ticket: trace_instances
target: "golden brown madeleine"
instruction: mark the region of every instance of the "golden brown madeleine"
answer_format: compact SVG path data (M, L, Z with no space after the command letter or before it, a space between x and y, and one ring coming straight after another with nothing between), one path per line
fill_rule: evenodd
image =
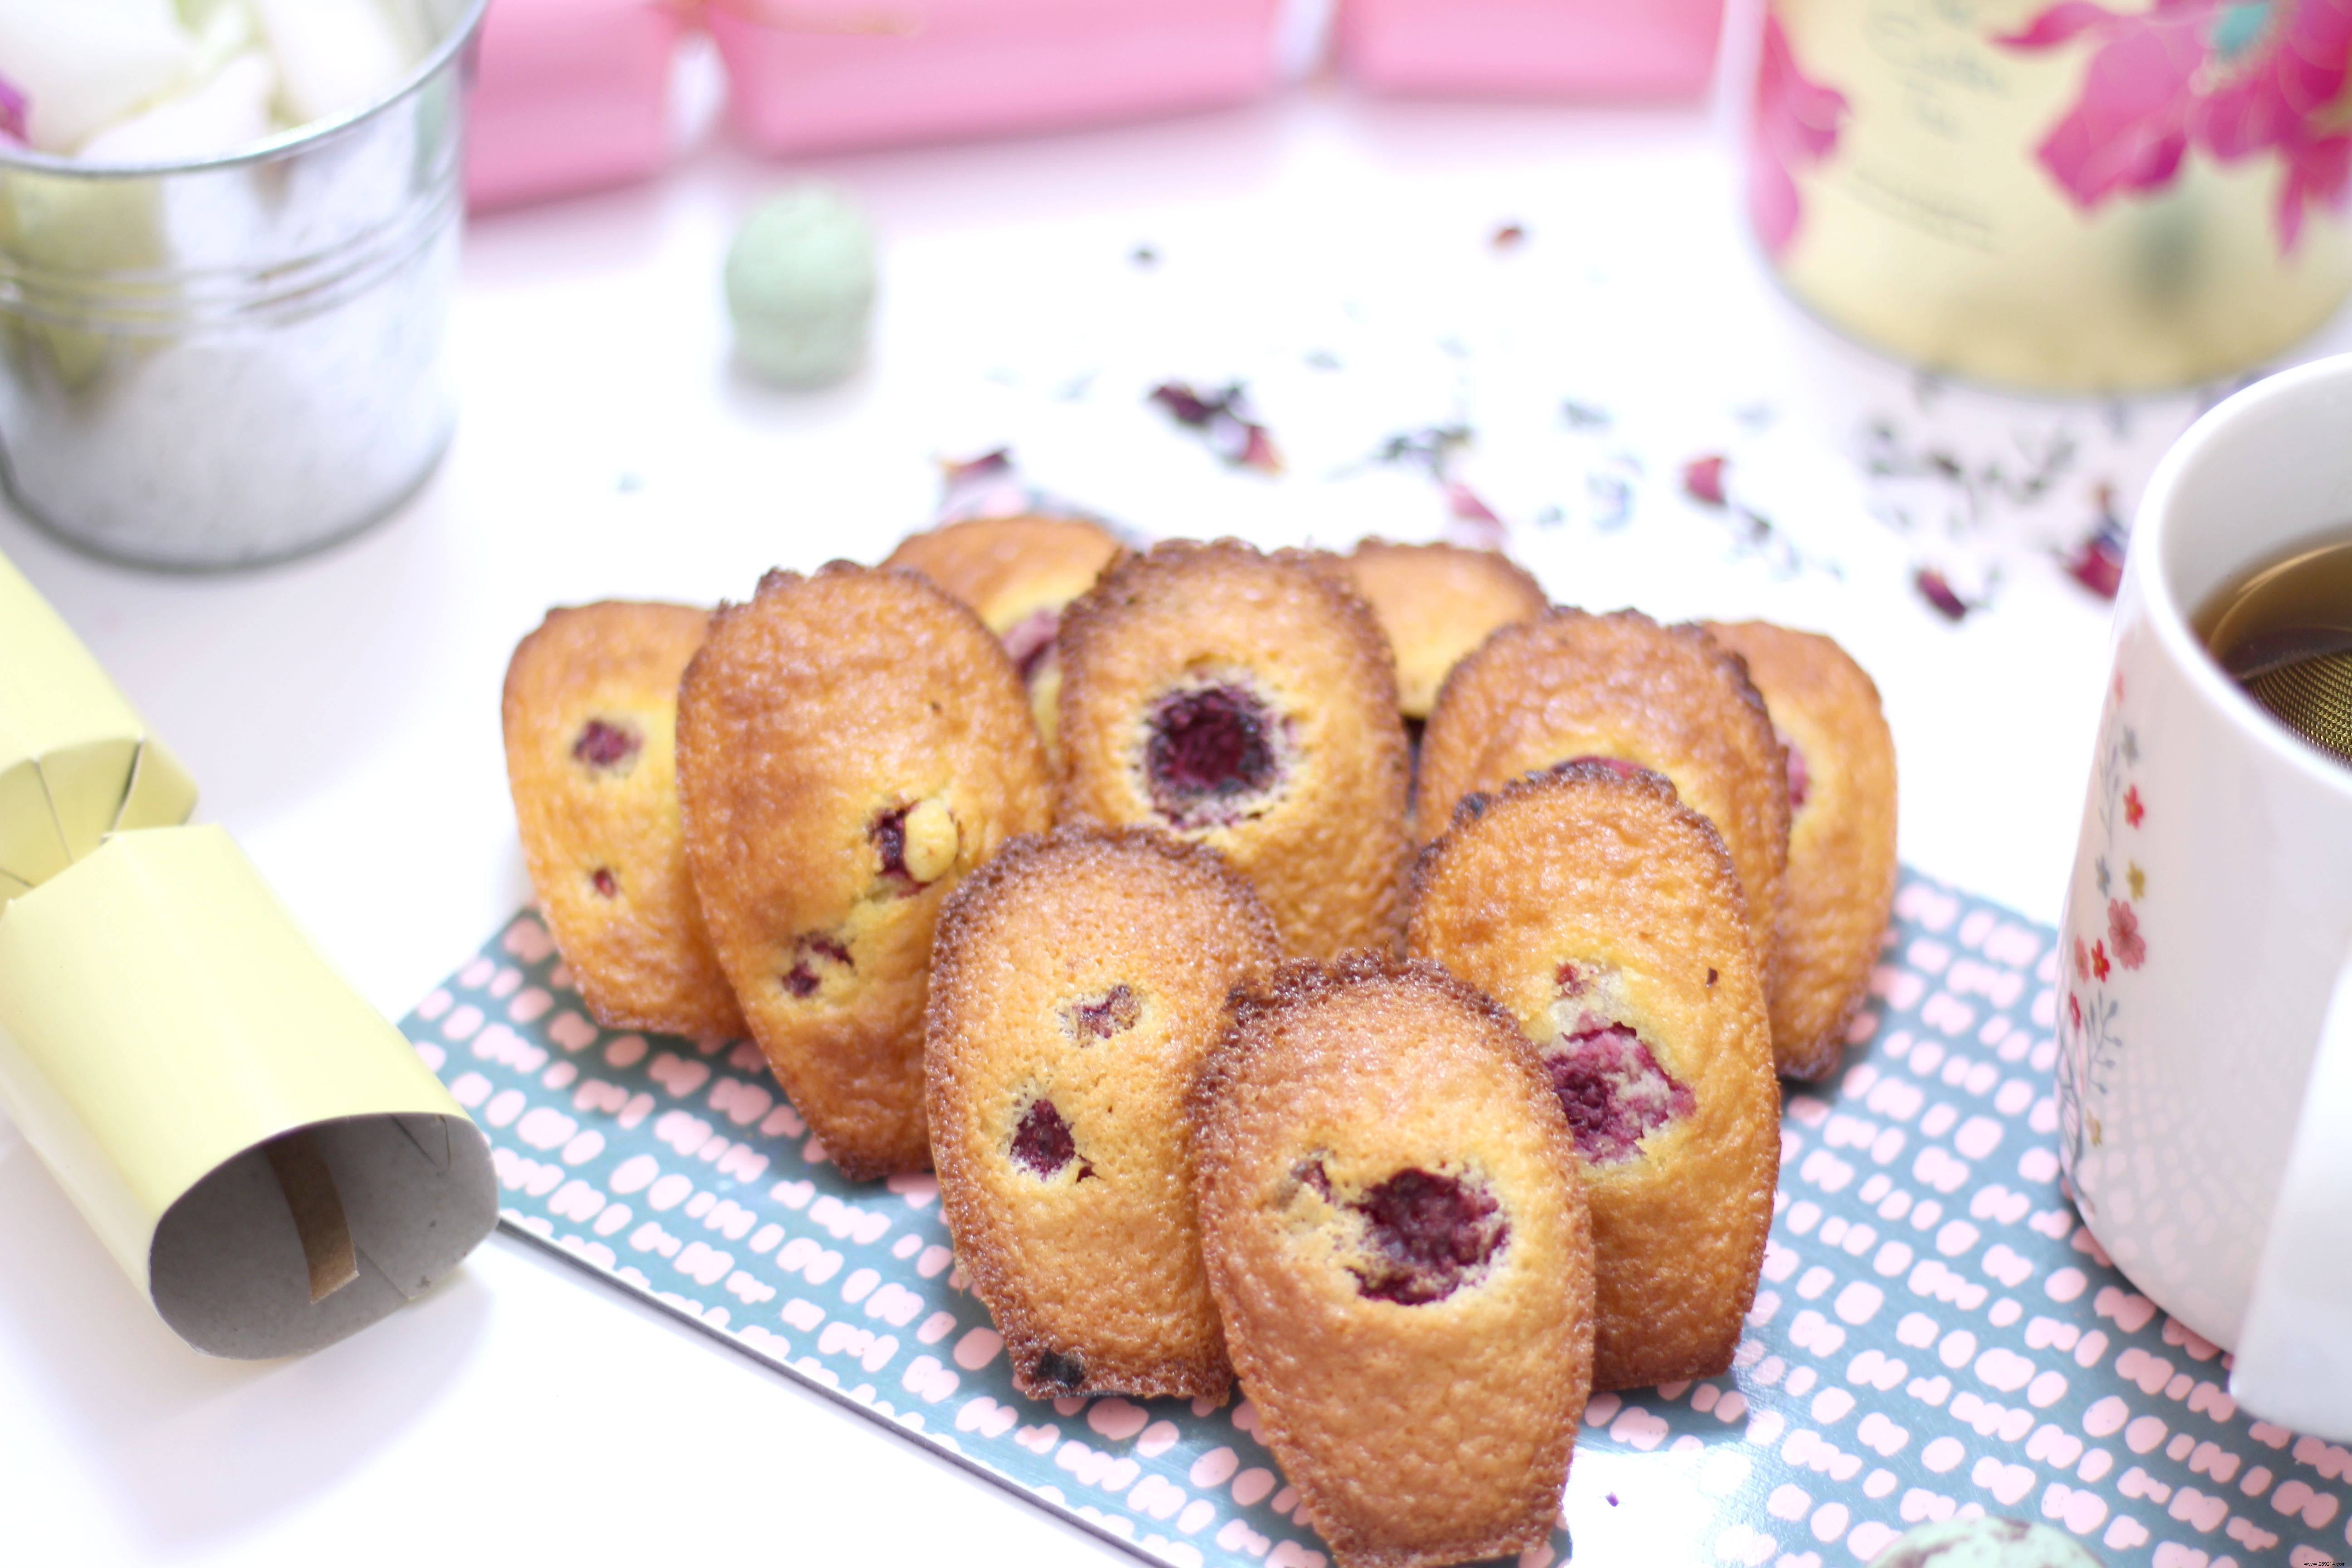
M530 876L554 937L592 1013L604 1026L703 1036L740 1036L744 1023L709 940L688 869L676 788L675 724L678 679L709 631L709 612L675 605L609 603L553 610L516 648L504 683L502 718L509 775Z
M1832 639L1753 621L1707 627L1718 641L1744 658L1786 750L1791 817L1789 864L1777 931L1771 1007L1777 1068L1783 1076L1815 1080L1832 1072L1842 1059L1848 1025L1865 996L1888 921L1897 879L1897 778L1893 740L1870 677Z
M1224 1399L1232 1375L1202 1263L1182 1100L1201 1062L1224 1028L1229 990L1268 976L1280 952L1274 924L1254 890L1212 852L1145 829L1063 828L1048 837L1017 839L949 899L934 944L926 1057L931 1147L957 1256L1005 1339L1018 1385L1033 1397L1112 1393Z
M1598 1324L1593 1387L1605 1390L1713 1375L1729 1368L1763 1259L1779 1163L1778 1100L1765 999L1729 856L1717 832L1657 774L1581 762L1465 802L1454 827L1419 865L1411 946L1495 999L1533 1039L1574 1132L1591 1205L1597 1257Z
M1538 617L1548 606L1548 598L1535 578L1500 552L1439 543L1411 545L1368 538L1344 562L1356 586L1373 609L1390 640L1397 664L1402 712L1409 719L1427 720L1450 669L1501 626Z
M973 519L950 523L906 538L885 562L884 567L918 571L974 610L992 632L999 637L1027 683L1034 715L1050 752L1055 745L1060 670L1055 647L1060 615L1068 602L1086 591L1123 548L1118 540L1100 525L1085 519L1023 515Z
M715 949L776 1078L845 1173L857 1179L925 1168L929 1159L923 1114L923 1019L933 926L947 892L1012 837L1048 823L1046 767L1016 669L971 612L918 575L835 563L812 577L772 571L750 604L724 606L685 677L678 700L678 776L689 862Z
M1600 616L1558 607L1539 619L1502 629L1454 669L1425 732L1420 760L1418 831L1423 843L1442 835L1461 798L1571 759L1605 759L1658 772L1673 782L1682 800L1713 823L1729 849L1746 896L1748 923L1769 984L1772 943L1788 855L1789 820L1785 764L1764 703L1738 659L1696 626L1662 626L1634 610Z
M1118 563L1064 616L1058 812L1064 819L1156 826L1217 849L1252 882L1273 912L1289 953L1323 958L1354 947L1393 947L1401 936L1410 844L1404 821L1410 767L1389 649L1370 608L1332 572L1294 551L1265 555L1239 542L1170 542Z
M1265 994L1245 996L1191 1094L1194 1166L1205 1258L1235 1369L1260 1417L1260 1433L1343 1568L1407 1568L1484 1559L1544 1543L1556 1516L1592 1372L1594 1246L1569 1128L1524 1037L1498 1009L1435 966L1359 952L1333 966L1289 965Z

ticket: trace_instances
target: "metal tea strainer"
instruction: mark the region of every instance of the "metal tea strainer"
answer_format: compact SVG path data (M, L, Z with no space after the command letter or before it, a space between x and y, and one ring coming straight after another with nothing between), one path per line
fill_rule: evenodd
M2238 650L2230 662L2230 671L2252 700L2274 719L2338 761L2352 765L2352 627L2299 627L2270 634Z

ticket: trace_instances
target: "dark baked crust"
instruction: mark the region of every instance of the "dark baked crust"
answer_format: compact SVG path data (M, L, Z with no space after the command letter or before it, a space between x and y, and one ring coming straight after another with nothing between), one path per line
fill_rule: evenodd
M1202 1059L1223 1031L1230 989L1269 973L1280 951L1274 923L1253 889L1213 852L1148 830L1062 827L1049 837L1016 838L949 899L935 940L926 1046L929 1121L934 1162L958 1258L1004 1337L1018 1385L1033 1397L1107 1394L1223 1399L1232 1382L1222 1331L1202 1264L1182 1099ZM1024 1110L1039 1099L1054 1106L1075 1142L1070 1166L1046 1176L1024 1167L1010 1152ZM1115 995L1130 1015L1098 1036L1086 1028L1080 1009Z
M1708 626L1718 641L1743 657L1779 730L1802 757L1809 777L1806 805L1792 811L1788 872L1778 925L1772 1008L1776 1058L1781 1075L1806 1079L1822 1079L1842 1060L1848 1026L1867 994L1897 883L1897 781L1894 745L1874 684L1832 638L1759 622Z
M1738 658L1695 626L1664 626L1631 609L1601 616L1557 607L1537 620L1503 628L1454 668L1426 730L1420 757L1418 835L1424 843L1442 835L1461 798L1579 756L1612 757L1656 771L1673 782L1682 800L1714 824L1732 855L1746 901L1748 922L1769 984L1770 957L1788 854L1789 823L1785 760L1764 703Z
M1548 607L1549 599L1536 578L1499 551L1472 549L1447 543L1404 544L1367 538L1344 562L1356 588L1371 606L1391 645L1397 665L1401 710L1410 719L1426 719L1451 668L1501 626L1534 618Z
M1596 1390L1715 1375L1729 1368L1763 1259L1779 1163L1778 1111L1766 1000L1742 917L1737 876L1718 834L1656 773L1622 774L1597 762L1571 765L1464 802L1451 831L1423 856L1416 875L1411 951L1441 963L1517 1019L1541 1053L1559 1048L1563 963L1614 975L1621 1021L1635 1027L1664 1069L1693 1093L1693 1106L1642 1140L1635 1158L1583 1167L1597 1244Z
M1403 881L1411 848L1404 820L1411 770L1388 645L1370 610L1334 572L1296 551L1265 554L1230 539L1212 543L1170 542L1118 563L1066 612L1061 626L1060 767L1056 809L1064 819L1162 826L1218 850L1258 889L1293 954L1327 957L1353 947L1393 946L1402 932ZM1278 793L1263 809L1234 823L1179 829L1155 806L1142 766L1150 707L1181 682L1223 674L1262 691L1283 716L1291 764Z
M708 633L709 612L675 605L610 602L553 611L516 647L502 689L502 724L509 777L527 864L541 905L591 1013L606 1027L702 1036L740 1036L745 1026L706 932L687 864L676 789L675 719L679 677ZM629 752L610 765L598 766L575 754L592 721L629 738Z
M1260 1433L1343 1568L1426 1568L1519 1552L1549 1540L1588 1392L1591 1348L1591 1237L1568 1126L1526 1042L1507 1016L1437 966L1359 952L1332 966L1291 964L1264 991L1244 998L1189 1096L1204 1253L1235 1368L1260 1416ZM1347 1265L1345 1213L1333 1203L1409 1169L1459 1178L1489 1196L1507 1228L1497 1249L1447 1295L1410 1304L1369 1295ZM1300 1175L1304 1163L1320 1173L1320 1190Z
M923 1113L923 1018L934 920L948 892L1010 837L1048 826L1046 767L1016 670L974 614L919 576L835 563L812 577L772 571L751 604L723 606L681 685L678 718L679 784L689 862L713 942L749 1023L780 1082L846 1175L862 1179L928 1166ZM878 830L885 817L902 809L946 825L941 867L927 881L890 874Z

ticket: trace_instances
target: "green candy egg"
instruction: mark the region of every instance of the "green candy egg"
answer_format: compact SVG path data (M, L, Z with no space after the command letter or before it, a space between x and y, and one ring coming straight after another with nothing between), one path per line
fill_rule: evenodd
M1952 1520L1923 1526L1899 1538L1872 1561L1868 1568L2103 1568L2099 1560L2063 1532L2021 1521L1988 1517Z
M838 380L856 367L863 354L877 284L873 236L861 211L845 193L818 184L793 188L765 201L748 216L730 247L725 267L725 286L739 358L750 373L785 386L813 386Z

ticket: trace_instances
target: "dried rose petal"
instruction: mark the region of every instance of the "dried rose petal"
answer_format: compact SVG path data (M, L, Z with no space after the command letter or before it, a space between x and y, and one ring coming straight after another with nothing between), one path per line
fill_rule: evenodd
M2104 599L2114 600L2119 589L2125 556L2125 543L2110 524L2104 524L2085 539L2064 565L2067 574Z
M1156 386L1149 395L1150 400L1161 405L1178 423L1191 428L1204 428L1215 418L1229 412L1232 395L1231 391L1213 400L1202 396L1185 383L1171 382Z
M1700 457L1685 464L1683 472L1684 489L1692 498L1709 506L1723 507L1727 504L1725 479L1727 458L1720 454Z
M950 490L968 483L1002 475L1010 471L1013 466L1009 448L1001 447L970 459L941 459L940 464L945 486Z
M1947 618L1956 623L1965 619L1972 607L1955 592L1942 573L1935 568L1921 568L1915 574L1915 585L1929 605Z

